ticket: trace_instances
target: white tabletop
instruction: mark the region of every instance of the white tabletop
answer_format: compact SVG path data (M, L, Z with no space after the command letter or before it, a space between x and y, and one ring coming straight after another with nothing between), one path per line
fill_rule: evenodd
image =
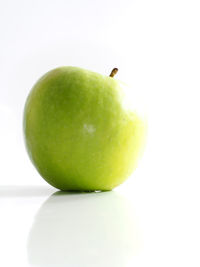
M65 267L98 267L103 266L107 267L152 266L200 266L199 251L200 238L199 223L199 199L185 187L181 195L172 190L160 192L156 188L144 186L144 190L140 192L143 182L136 179L134 183L128 182L112 192L92 193L62 193L48 186L1 186L0 191L1 226L0 231L0 265L5 267L16 266ZM136 186L128 189L128 184ZM183 198L183 194L188 197Z

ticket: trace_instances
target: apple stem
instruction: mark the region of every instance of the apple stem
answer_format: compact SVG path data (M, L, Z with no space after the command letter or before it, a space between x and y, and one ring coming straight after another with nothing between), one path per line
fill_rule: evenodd
M114 77L118 71L118 68L113 68L113 70L111 72L109 76L112 77Z

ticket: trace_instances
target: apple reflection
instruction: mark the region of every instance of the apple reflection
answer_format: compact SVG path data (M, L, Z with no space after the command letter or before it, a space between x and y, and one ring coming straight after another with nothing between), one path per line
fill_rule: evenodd
M89 193L85 193L79 194L58 192L49 197L39 210L36 216L31 230L29 234L27 247L28 251L28 257L30 264L34 266L51 267L100 267L104 266L115 267L122 267L127 265L133 255L137 254L139 243L138 232L132 216L132 211L127 200L115 192Z

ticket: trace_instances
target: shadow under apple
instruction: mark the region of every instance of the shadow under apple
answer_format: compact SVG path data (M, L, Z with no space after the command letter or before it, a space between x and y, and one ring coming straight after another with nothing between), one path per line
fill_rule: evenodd
M28 254L28 258L31 265L46 267L100 267L104 266L115 267L121 267L126 266L133 256L138 253L139 243L138 231L132 216L133 213L128 201L116 192L86 193L79 194L58 192L49 197L39 210L29 234L27 246Z
M55 193L55 188L48 186L38 186L30 185L32 186L26 185L28 186L10 185L6 186L2 185L4 186L0 186L0 199L3 198L17 198L15 197L23 198L28 197L26 198L35 197L43 197L51 195L54 191Z

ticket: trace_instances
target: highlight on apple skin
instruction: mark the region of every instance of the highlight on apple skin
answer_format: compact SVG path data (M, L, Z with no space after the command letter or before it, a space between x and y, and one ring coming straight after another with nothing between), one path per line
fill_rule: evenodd
M126 180L127 178L137 166L138 162L143 150L146 133L146 121L135 112L126 109L123 104L123 89L121 83L114 78L118 69L113 69L109 77L91 71L76 67L66 67L57 68L50 71L40 78L33 87L27 99L24 110L24 117L23 124L26 147L30 158L32 162L40 174L48 183L57 188L63 190L93 191L100 190L104 191L111 190Z

